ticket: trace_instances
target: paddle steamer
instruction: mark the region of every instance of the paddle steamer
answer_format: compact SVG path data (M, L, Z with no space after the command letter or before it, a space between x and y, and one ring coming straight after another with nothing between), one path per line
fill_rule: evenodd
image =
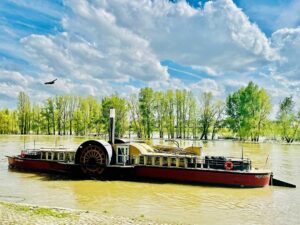
M109 141L99 140L89 140L82 143L77 149L57 148L46 148L22 150L20 155L14 156L8 156L9 167L47 172L60 172L95 178L105 179L116 178L139 180L155 180L188 183L197 183L215 185L245 187L263 187L269 184L272 171L254 169L250 159L246 158L238 158L219 156L203 156L202 151L202 147L193 146L185 148L165 146L151 146L145 143L137 142L127 142L123 140L114 138L114 111L111 111Z

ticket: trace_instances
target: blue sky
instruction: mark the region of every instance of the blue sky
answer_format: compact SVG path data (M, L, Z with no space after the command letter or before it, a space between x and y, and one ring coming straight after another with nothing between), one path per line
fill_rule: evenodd
M116 92L124 96L136 93L140 87L149 86L157 90L180 88L192 90L197 96L206 91L211 91L217 98L224 99L227 94L245 85L251 80L263 87L271 94L274 103L278 103L285 96L299 96L300 88L299 66L296 59L300 56L300 1L292 0L217 0L213 1L183 0L172 1L162 0L87 1L83 0L37 0L33 1L17 0L2 0L0 6L0 107L15 108L18 91L26 91L36 103L56 94L92 95L99 97ZM52 87L46 87L41 84L51 78L58 78L57 84ZM295 98L298 107L300 102Z

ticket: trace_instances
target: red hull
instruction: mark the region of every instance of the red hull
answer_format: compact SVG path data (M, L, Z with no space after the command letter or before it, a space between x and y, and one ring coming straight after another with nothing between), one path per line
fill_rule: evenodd
M9 165L10 168L14 168L32 170L46 172L53 172L68 173L72 173L77 172L78 168L77 166L73 164L69 164L52 161L33 159L29 159L17 157L8 157Z
M267 186L270 181L270 172L244 172L219 170L199 169L189 169L171 168L136 166L135 169L135 173L137 177L165 180L170 180L180 182L198 183L220 185L228 186L249 187L260 187Z
M113 175L124 173L125 176L120 177L135 178L141 178L173 181L185 183L198 183L216 185L246 187L260 187L267 186L270 181L270 172L247 172L227 170L222 170L182 168L154 167L148 166L137 166L125 169L114 167L108 167L106 173ZM80 174L80 167L74 164L69 164L52 161L31 159L27 159L18 157L8 157L10 168L17 168L48 172L54 172L73 173Z

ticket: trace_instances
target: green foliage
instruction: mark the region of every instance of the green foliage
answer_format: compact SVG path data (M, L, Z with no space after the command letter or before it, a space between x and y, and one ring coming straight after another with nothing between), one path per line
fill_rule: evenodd
M298 130L300 123L300 109L297 114L294 109L295 105L292 96L284 98L284 99L280 104L278 115L278 123L280 134L283 140L284 140L289 143L292 143L295 139L297 135Z
M130 136L131 134L131 128L136 133L138 138L140 138L144 137L144 127L142 121L139 105L139 101L137 95L131 95L129 100L128 103L129 113L130 117L129 134Z
M28 134L30 130L30 102L29 98L27 94L23 92L20 92L18 98L18 114L19 128L21 132L21 134Z
M226 112L228 116L227 121L229 126L232 131L238 135L240 139L246 139L251 138L252 141L258 141L263 129L265 126L269 115L271 111L271 104L270 97L263 88L260 88L252 82L249 82L246 88L242 88L227 97L226 106Z
M0 109L0 134L6 134L11 133L9 134L14 134L18 133L19 129L17 113L17 111L13 110L6 109L2 109L1 111Z
M200 139L204 139L207 140L208 138L209 127L211 126L215 113L213 103L213 97L211 92L204 92L201 97L200 116L200 124L202 132Z
M139 95L139 108L141 117L141 121L143 125L144 130L143 133L144 134L146 138L150 138L152 133L154 129L154 93L153 89L147 87L141 89Z
M115 94L111 96L107 96L102 99L102 121L101 121L104 126L104 128L108 133L109 125L109 118L110 110L111 108L115 108L116 117L115 124L115 135L118 137L123 137L125 133L128 129L128 115L127 117L128 112L128 108L126 99L122 98Z
M175 98L174 93L172 90L168 90L165 95L166 99L166 105L167 103L166 110L166 126L168 134L168 138L174 139L175 137L175 112L174 114L175 108Z
M250 81L248 85L227 96L226 103L215 99L211 92L204 93L196 100L191 91L181 90L154 91L150 88L142 88L138 95L132 95L127 99L115 94L98 100L91 96L86 97L68 96L57 96L46 99L40 104L31 105L29 97L26 93L20 91L17 110L0 109L0 134L27 134L32 133L36 134L83 135L108 133L109 109L116 108L116 137L123 137L132 132L139 138L150 138L157 134L162 138L196 138L207 139L210 135L213 140L218 133L226 137L236 136L244 140L249 139L253 141L258 141L260 136L265 135L275 140L279 133L283 140L291 142L299 137L299 131L300 111L296 113L295 104L292 97L287 97L281 102L278 114L277 121L270 121L271 103L270 97L264 89L259 87Z

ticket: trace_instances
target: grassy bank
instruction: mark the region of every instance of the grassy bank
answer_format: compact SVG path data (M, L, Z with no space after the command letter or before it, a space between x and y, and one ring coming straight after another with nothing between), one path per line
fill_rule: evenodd
M118 216L111 215L106 211L99 213L87 211L73 210L69 209L55 208L42 207L31 205L26 204L12 203L0 201L0 216L1 224L44 224L42 225L51 224L126 224L163 224L158 221L153 221L147 220L142 214L134 218L130 218Z

